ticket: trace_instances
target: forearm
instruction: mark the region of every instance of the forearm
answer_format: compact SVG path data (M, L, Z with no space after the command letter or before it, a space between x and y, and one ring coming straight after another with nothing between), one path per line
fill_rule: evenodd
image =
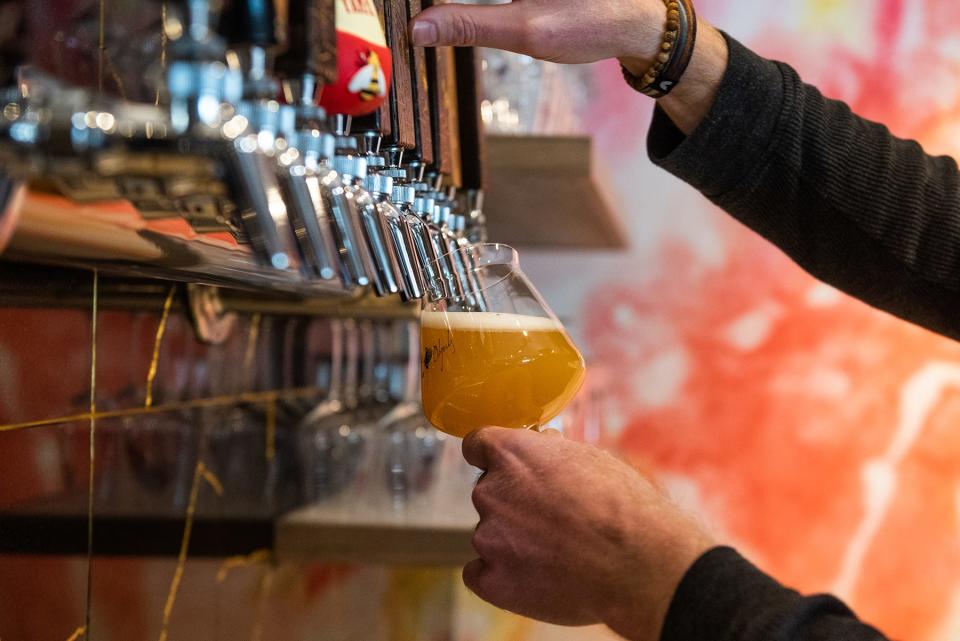
M953 159L929 157L917 143L896 138L883 126L855 116L845 104L825 99L815 88L802 83L792 68L762 59L730 40L728 68L703 121L691 131L673 120L676 108L661 104L650 131L649 150L654 161L701 191L715 203L778 246L811 274L870 304L938 332L960 338L960 294L960 174Z
M717 641L768 641L772 639L801 639L807 641L885 641L886 637L875 629L860 622L846 606L835 598L825 595L806 597L784 587L752 565L730 548L715 548L702 556L687 573L673 598L662 632L661 641L701 641L708 638Z

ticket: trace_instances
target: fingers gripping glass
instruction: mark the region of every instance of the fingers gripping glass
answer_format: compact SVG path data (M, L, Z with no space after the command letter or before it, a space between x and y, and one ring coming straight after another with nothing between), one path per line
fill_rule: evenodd
M421 319L421 381L424 412L432 424L442 431L461 437L482 426L497 426L521 429L537 428L558 415L579 390L585 375L584 360L560 323L521 270L516 250L502 244L481 244L463 248L458 252L441 258L431 270L436 278L428 289L435 294L424 302Z

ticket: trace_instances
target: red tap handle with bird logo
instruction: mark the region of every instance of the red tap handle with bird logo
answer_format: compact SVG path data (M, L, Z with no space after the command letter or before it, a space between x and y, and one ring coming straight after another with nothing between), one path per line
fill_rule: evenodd
M392 76L392 57L386 41L382 25L373 0L336 0L336 17L339 78L336 82L323 88L320 103L329 113L362 116L376 111L386 100Z

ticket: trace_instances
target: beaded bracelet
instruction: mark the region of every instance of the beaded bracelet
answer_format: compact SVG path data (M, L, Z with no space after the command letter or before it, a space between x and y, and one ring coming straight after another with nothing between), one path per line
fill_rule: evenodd
M667 10L667 17L664 35L658 52L652 64L642 77L638 77L621 65L624 77L628 84L637 91L653 98L660 98L667 95L678 83L689 65L695 45L697 33L697 20L692 0L664 0Z

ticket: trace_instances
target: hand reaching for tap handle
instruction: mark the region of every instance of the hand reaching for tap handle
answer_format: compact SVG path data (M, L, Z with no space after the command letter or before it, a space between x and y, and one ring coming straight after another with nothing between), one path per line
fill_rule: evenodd
M606 59L617 59L633 74L642 77L660 51L668 10L663 0L516 0L508 4L484 5L440 4L427 9L411 22L411 37L416 46L473 46L503 49L551 62L577 64L594 62ZM723 36L701 18L698 25L697 45L682 84L661 101L661 105L684 133L691 133L705 116L710 107L727 65L727 47Z

